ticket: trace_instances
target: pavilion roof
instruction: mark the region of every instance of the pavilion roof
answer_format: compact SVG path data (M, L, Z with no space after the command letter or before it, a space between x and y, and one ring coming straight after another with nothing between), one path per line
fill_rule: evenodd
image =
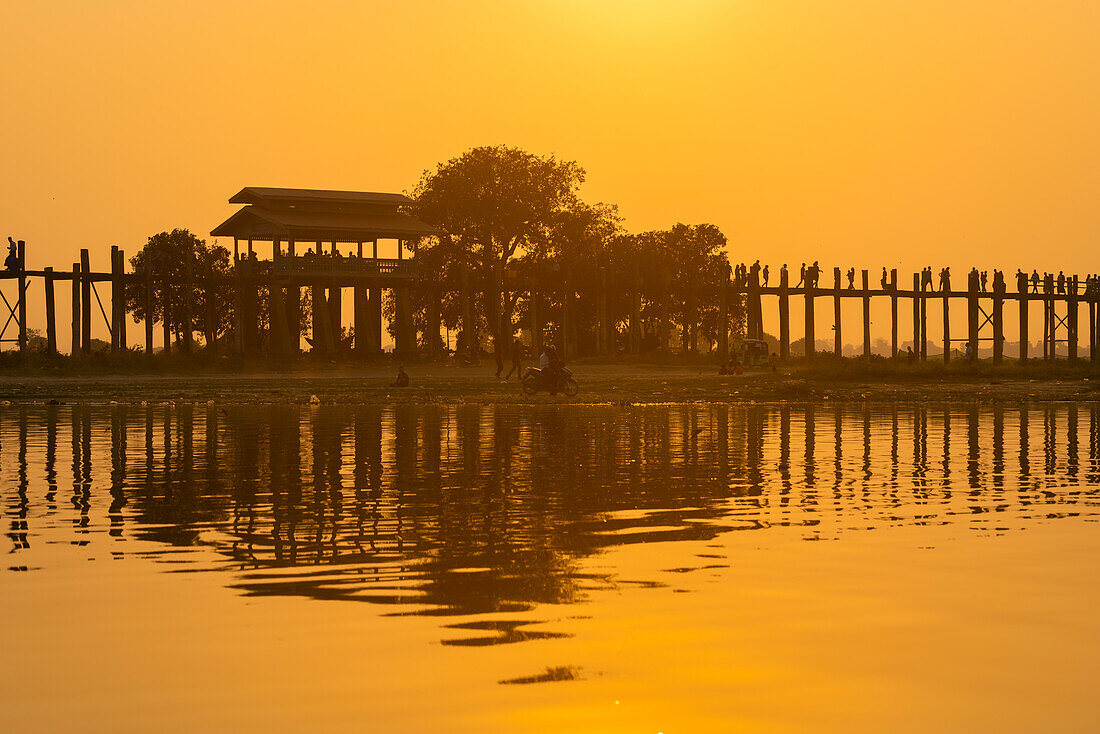
M362 242L377 239L409 239L438 234L438 230L401 211L401 207L412 202L402 194L387 193L247 187L231 198L229 202L247 204L242 209L210 232L212 236L231 236L239 239Z

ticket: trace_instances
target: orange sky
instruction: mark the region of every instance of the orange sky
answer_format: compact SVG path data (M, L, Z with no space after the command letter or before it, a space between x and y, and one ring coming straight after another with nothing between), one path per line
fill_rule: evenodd
M587 197L618 203L631 230L707 221L723 227L738 259L797 262L818 257L824 266L935 265L1100 269L1093 253L1100 223L1100 2L927 1L787 2L780 0L556 0L513 2L222 2L218 1L41 3L2 0L0 88L0 233L28 240L30 266L69 265L81 246L93 248L93 264L107 268L107 246L115 242L132 254L150 233L182 225L204 234L233 211L225 200L245 184L408 191L424 169L473 145L505 143L577 160L588 170Z

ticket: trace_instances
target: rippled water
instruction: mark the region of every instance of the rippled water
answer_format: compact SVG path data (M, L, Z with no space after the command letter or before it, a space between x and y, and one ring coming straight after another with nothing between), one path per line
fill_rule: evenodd
M1100 556L1100 411L1096 405L1045 405L1020 408L832 405L800 406L260 406L182 405L10 406L0 409L0 508L9 538L2 590L0 699L11 731L500 731L1097 730L1100 714L1092 689L1098 643L1096 563Z

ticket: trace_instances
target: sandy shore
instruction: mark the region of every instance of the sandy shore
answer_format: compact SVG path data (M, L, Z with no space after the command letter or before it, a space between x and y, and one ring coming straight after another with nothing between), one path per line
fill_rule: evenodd
M314 394L325 403L462 402L506 404L555 403L782 402L846 401L968 403L1047 401L1100 402L1100 379L1076 376L1059 379L1020 379L977 374L911 375L839 378L835 375L816 375L808 369L719 377L707 366L651 366L612 364L581 364L573 367L582 391L574 398L547 395L525 396L516 380L500 382L493 377L493 367L484 365L470 368L434 365L409 367L412 385L402 390L388 387L393 375L391 366L335 366L324 370L243 374L66 375L55 373L8 374L0 378L0 400L13 402L128 402L178 400L198 402L243 403L306 402Z

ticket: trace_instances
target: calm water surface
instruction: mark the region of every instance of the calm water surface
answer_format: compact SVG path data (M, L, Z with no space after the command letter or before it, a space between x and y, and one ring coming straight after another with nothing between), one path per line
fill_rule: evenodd
M1096 570L1100 554L1100 413L1094 404L985 408L859 406L266 406L166 405L0 407L0 512L8 540L0 584L0 700L5 731L378 731L690 732L718 731L1098 731L1100 705L1094 691L1100 640Z

